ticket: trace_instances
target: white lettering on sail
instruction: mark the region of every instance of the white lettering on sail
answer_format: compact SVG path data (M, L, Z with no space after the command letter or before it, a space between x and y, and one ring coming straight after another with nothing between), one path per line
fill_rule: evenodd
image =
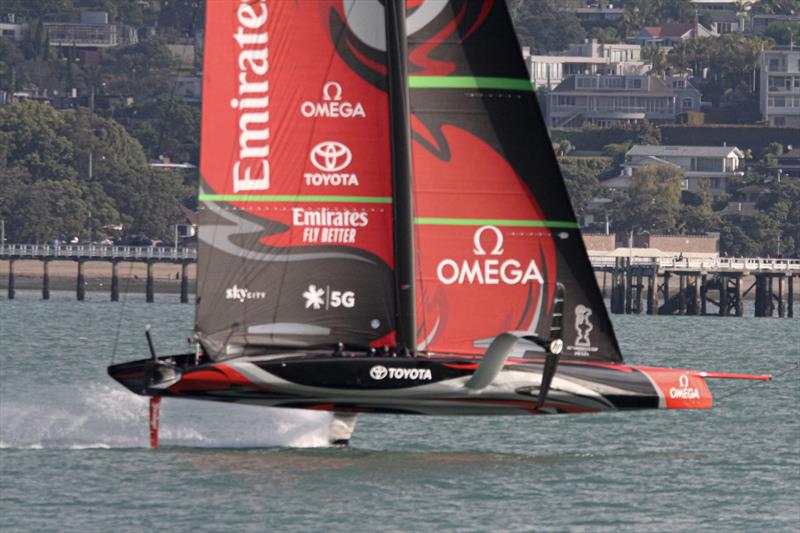
M238 126L239 155L232 167L233 192L268 190L270 185L270 169L268 157L270 152L269 107L269 84L266 78L269 69L268 54L268 34L265 30L268 17L267 0L254 1L250 0L241 0L237 13L238 28L232 36L239 48L237 63L238 71L238 97L231 100L230 106L239 111Z
M367 227L369 222L368 213L364 211L340 210L333 210L326 208L316 208L310 209L295 207L292 211L292 221L294 226L303 228L303 242L310 243L343 244L355 244L357 235L357 228Z
M302 116L306 118L365 118L366 114L362 104L359 102L342 101L342 97L343 91L341 85L336 82L328 82L323 86L322 93L322 102L306 101L302 102L300 109Z
M516 259L483 258L479 259L457 261L453 259L444 259L437 265L437 276L440 282L446 285L459 284L497 285L502 284L510 285L525 284L536 281L541 285L544 281L535 260L530 260L526 265ZM500 229L494 226L482 226L475 232L473 254L477 256L502 256L504 252L503 246L504 237ZM495 236L495 245L487 252L482 243L482 237L487 231Z
M311 309L318 310L322 309L326 310L338 308L354 308L356 303L356 296L354 291L331 290L330 285L324 288L311 284L308 288L302 295L305 300L305 309Z

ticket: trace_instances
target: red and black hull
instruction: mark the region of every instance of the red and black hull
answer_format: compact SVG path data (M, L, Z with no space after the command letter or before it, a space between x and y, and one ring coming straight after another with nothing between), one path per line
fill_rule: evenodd
M464 386L478 367L480 360L456 356L408 357L341 356L311 352L295 355L283 354L237 358L218 363L194 364L194 355L189 354L159 358L159 365L174 369L174 378L165 385L153 382L153 360L142 360L109 367L109 375L137 394L280 407L347 412L446 415L547 414L666 408L711 408L712 398L704 379L710 377L745 377L683 370L599 363L564 361L559 367L543 408L536 409L544 361L533 359L511 359L490 385L477 392Z

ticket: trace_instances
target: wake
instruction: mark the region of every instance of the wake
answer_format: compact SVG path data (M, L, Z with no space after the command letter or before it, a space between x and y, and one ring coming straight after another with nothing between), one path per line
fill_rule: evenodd
M149 447L148 418L148 400L113 385L98 384L85 388L54 385L46 388L35 386L12 392L6 389L0 397L0 448L55 449L118 448ZM328 446L329 413L224 404L167 398L162 400L160 439L161 446L217 447L315 447Z

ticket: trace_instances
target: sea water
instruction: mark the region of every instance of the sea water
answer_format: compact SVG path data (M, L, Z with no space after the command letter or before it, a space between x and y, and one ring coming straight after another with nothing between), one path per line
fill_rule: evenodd
M709 411L652 411L561 416L471 417L360 416L350 449L325 448L328 414L165 399L162 406L161 450L148 450L147 401L130 393L106 376L107 364L146 356L145 326L150 323L159 353L186 351L194 308L175 303L176 295L160 295L154 305L133 294L120 303L106 302L107 294L89 293L85 302L75 302L71 293L54 293L51 301L40 301L36 292L19 291L17 300L0 300L0 531L14 531L498 531L797 531L800 527L800 371L800 323L798 319L614 316L614 324L629 363L779 375L773 382L712 381L716 407Z

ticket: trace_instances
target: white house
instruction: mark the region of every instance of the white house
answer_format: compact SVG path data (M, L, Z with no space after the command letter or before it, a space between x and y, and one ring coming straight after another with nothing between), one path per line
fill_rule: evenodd
M763 51L760 60L760 89L759 93L760 107L763 120L774 126L785 126L800 127L800 47L782 46Z
M635 145L626 153L626 159L621 175L603 182L607 186L614 188L625 188L631 185L630 178L638 168L649 166L667 166L683 169L685 178L682 183L682 189L697 192L707 192L718 196L725 192L728 178L742 174L741 169L745 154L736 147L724 146L673 146L651 145Z

